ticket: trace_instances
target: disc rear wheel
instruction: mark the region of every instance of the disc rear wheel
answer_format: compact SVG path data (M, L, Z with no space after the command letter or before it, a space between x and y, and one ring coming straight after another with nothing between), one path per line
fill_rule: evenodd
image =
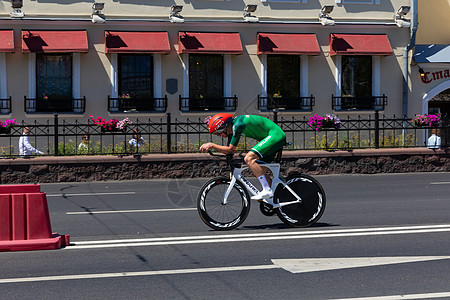
M280 184L277 188L274 195L274 203L282 205L276 210L276 212L279 218L285 223L294 227L306 227L310 226L318 221L322 215L325 209L326 199L324 191L319 182L310 176L303 174L293 174L287 178L286 182L290 189L291 189L301 198L301 202L295 203L297 199L286 187ZM294 202L291 204L283 205L283 203L287 203L289 202Z

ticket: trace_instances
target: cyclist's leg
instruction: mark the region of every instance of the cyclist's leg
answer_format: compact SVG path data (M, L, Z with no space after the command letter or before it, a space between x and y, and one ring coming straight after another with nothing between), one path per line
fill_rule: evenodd
M272 162L275 156L279 149L283 147L286 143L286 137L284 132L275 131L273 132L269 132L269 136L262 140L250 150L257 155L261 161L268 163Z
M284 133L280 134L275 133L268 136L262 140L256 145L252 148L250 152L246 155L244 159L247 164L254 175L254 176L258 178L262 185L264 189L260 193L252 198L257 200L265 198L269 198L273 196L273 192L271 189L271 182L270 178L266 174L268 168L261 166L257 163L258 159L268 163L272 161L278 149L282 147L285 143L285 137Z

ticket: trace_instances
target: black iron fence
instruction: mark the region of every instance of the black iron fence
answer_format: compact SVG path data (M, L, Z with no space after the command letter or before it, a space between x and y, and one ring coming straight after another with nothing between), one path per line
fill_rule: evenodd
M60 156L69 155L124 155L158 153L190 153L197 152L201 144L211 141L225 145L227 141L209 133L203 118L189 119L181 121L167 113L165 117L145 120L136 120L123 131L108 131L95 124L91 120L67 122L55 115L53 119L42 123L36 122L25 125L23 122L6 131L0 131L0 156L5 157L12 157L19 156L18 143L24 127L28 126L30 130L28 137L31 144L36 148L48 155ZM319 131L315 130L308 125L309 117L288 117L281 116L275 111L272 118L286 133L288 141L292 143L287 150L345 150L369 148L424 147L429 136L434 132L441 137L441 146L450 146L450 125L448 119L443 118L440 127L415 127L410 118L386 117L380 117L376 111L372 117L353 117L341 118L341 127L337 129L323 129ZM238 147L239 150L248 150L255 144L255 140L242 138ZM132 138L136 138L136 143L132 142Z

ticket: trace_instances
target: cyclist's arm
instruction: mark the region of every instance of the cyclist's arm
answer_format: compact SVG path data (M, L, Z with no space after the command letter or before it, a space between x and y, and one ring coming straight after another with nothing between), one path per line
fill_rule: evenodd
M200 151L205 152L212 149L222 153L225 154L227 154L234 153L236 149L236 146L231 145L231 144L227 146L224 146L213 143L209 142L211 143L207 143L203 144L200 148Z

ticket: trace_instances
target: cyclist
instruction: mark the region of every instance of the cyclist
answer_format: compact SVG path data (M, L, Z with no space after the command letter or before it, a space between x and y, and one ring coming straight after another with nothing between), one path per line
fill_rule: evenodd
M263 188L258 194L252 197L253 200L260 200L274 197L271 188L271 179L266 174L268 168L259 165L258 160L269 163L273 160L277 151L286 144L286 137L284 131L276 124L272 121L264 117L256 115L242 115L235 118L229 113L219 113L210 118L208 124L209 132L220 136L229 138L229 146L224 146L209 142L201 145L200 151L205 152L212 149L225 154L234 153L239 142L241 135L257 140L259 142L245 155L244 160L255 177L257 177Z

